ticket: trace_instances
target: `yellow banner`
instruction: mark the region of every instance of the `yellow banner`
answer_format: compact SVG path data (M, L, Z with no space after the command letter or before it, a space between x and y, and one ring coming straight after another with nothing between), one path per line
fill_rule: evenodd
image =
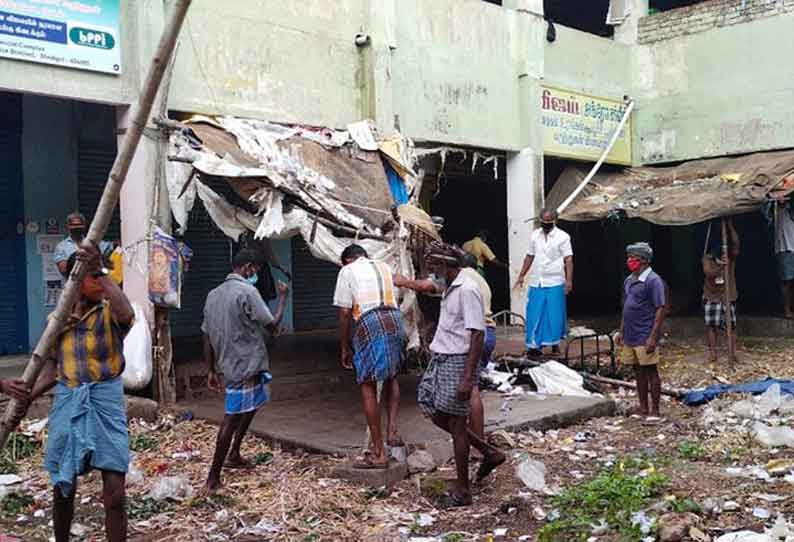
M597 161L608 144L626 109L626 105L622 102L594 97L552 87L543 86L541 94L541 118L544 134L544 154L587 161ZM631 118L629 118L605 162L623 165L631 165L632 150L631 139Z

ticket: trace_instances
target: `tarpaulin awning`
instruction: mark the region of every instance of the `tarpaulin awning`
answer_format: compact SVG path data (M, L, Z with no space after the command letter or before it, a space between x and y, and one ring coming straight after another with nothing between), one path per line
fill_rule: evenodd
M658 225L690 225L719 217L741 214L759 209L769 194L785 178L794 173L794 150L760 153L734 158L721 158L692 161L669 167L648 167L626 168L619 171L597 173L586 187L560 215L563 220L581 222L600 220L611 216L642 219ZM546 198L546 206L556 209L583 180L588 172L585 167L570 167L565 169Z

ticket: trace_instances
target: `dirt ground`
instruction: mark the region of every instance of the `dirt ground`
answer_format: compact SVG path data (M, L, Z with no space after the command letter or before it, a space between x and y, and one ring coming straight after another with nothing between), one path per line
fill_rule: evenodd
M730 397L699 407L687 407L665 397L662 422L623 415L591 420L580 425L553 431L492 435L493 440L508 452L511 460L481 485L474 486L474 505L465 509L443 510L435 498L455 472L449 464L429 474L417 474L392 488L363 488L328 478L329 471L340 459L281 451L252 436L244 443L243 454L259 463L253 471L224 471L224 489L212 499L199 496L213 449L216 428L204 423L164 415L157 424L131 421L131 447L137 451L134 464L143 476L127 480L130 540L161 542L229 540L254 541L395 541L400 540L456 542L482 540L581 540L605 541L656 539L667 524L688 518L683 540L715 540L720 534L744 528L760 532L781 517L794 520L794 461L792 448L767 448L755 440L748 429L752 422L730 414L730 407L742 397ZM716 383L720 379L738 383L770 376L794 379L794 340L745 340L736 373L722 366L708 367L702 344L665 343L662 370L665 384L688 388ZM570 514L560 496L573 489L588 498L583 489L606 471L611 476L658 482L654 490L637 497L645 516L656 523L646 533L621 531L610 524L605 529L592 525L549 539L549 525L561 514ZM26 541L45 541L51 539L51 496L42 466L41 431L31 440L21 436L14 457L10 458L23 482L11 487L14 494L0 502L0 534ZM94 473L82 480L77 499L75 540L103 541L100 478ZM532 491L517 475L517 466L528 458L545 464L545 489ZM177 500L148 497L162 477L181 477L189 490ZM618 401L622 413L636 401L630 390L603 389ZM583 502L581 506L609 507L610 500L624 497L617 493L601 502ZM765 422L792 424L783 414L771 414ZM785 467L770 475L775 460Z

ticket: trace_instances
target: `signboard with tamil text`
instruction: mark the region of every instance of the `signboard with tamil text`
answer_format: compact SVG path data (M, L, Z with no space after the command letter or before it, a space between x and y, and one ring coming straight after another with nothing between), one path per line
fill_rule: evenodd
M0 57L91 71L115 74L121 73L121 61L119 19L120 15L119 0L0 0Z
M541 93L541 119L544 136L543 151L547 155L590 161L597 161L608 144L627 107L623 102L594 97L552 87L544 86ZM631 165L632 152L631 139L631 118L629 118L605 162L614 164Z

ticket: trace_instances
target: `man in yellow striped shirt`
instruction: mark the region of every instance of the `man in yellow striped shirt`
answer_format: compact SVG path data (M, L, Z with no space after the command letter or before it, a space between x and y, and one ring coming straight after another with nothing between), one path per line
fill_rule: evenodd
M99 250L88 241L84 241L80 249L69 257L65 271L70 274L78 258L89 268L81 285L80 296L52 354L30 396L33 401L57 384L50 415L45 465L54 487L53 518L55 541L68 540L74 511L74 502L77 477L93 469L101 471L103 482L103 497L107 541L118 542L126 541L127 521L125 503L125 476L129 462L129 441L121 373L124 369L123 338L132 324L134 312L124 293L101 266Z

